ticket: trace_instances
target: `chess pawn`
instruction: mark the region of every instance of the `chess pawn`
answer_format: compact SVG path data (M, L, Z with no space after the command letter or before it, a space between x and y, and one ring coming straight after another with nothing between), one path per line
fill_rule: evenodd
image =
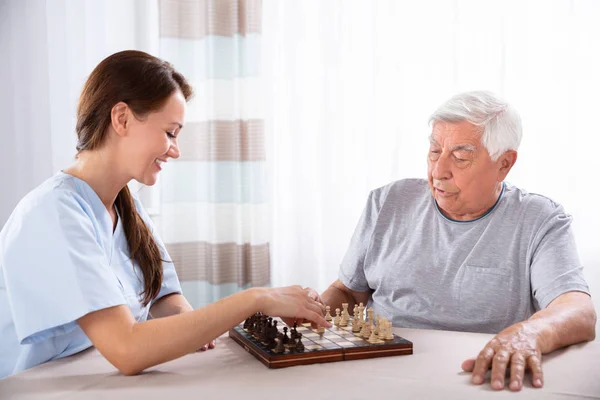
M385 339L388 340L392 340L394 339L394 335L392 331L392 323L393 322L389 321L386 323L387 327L387 332Z
M316 330L316 333L323 334L325 331L324 327L319 325Z
M302 333L298 333L297 337L297 341L295 346L295 350L298 352L304 352L305 348L305 347L301 340L302 336Z
M330 306L326 306L326 313L325 318L327 322L332 321L332 317L330 313Z
M360 319L359 317L357 308L355 306L354 313L354 317L352 321L352 332L356 333L360 331L361 330L361 326Z
M288 344L290 339L289 338L287 335L288 327L284 327L283 329L284 333L283 335L282 342L284 345Z
M359 335L365 339L369 338L370 334L371 334L370 329L370 325L366 323L364 323Z
M334 325L339 326L340 324L341 319L340 316L340 309L338 308L336 308L336 315L334 319L333 318Z
M371 329L371 333L368 339L368 342L371 343L376 343L380 340L375 332L375 328L372 324Z
M278 336L278 338L276 340L277 343L274 349L273 350L275 353L280 354L285 352L285 347L283 341L283 334L279 333Z

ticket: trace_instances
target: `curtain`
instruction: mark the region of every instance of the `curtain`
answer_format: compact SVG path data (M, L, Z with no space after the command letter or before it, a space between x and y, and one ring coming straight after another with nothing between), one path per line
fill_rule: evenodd
M268 168L271 174L269 189L273 205L272 247L273 285L302 284L323 290L334 280L370 190L401 178L425 178L429 130L428 117L445 99L465 90L492 90L514 105L523 118L524 136L516 165L508 177L508 181L529 191L545 195L564 205L574 218L574 229L584 270L593 293L600 292L600 249L597 231L600 221L596 201L600 192L595 182L599 166L600 131L595 120L600 104L600 46L600 2L590 0L522 1L439 0L411 1L382 0L270 1L263 3L263 61L265 85L265 118Z
M2 191L0 198L0 228L4 224L20 199L28 192L59 170L67 167L74 161L76 138L74 127L77 101L85 80L95 66L106 56L123 49L139 49L155 54L158 43L158 8L156 2L141 0L0 0L0 52L4 60L0 65L0 119L3 123L2 138L3 155L0 159L0 184Z
M195 89L195 96L189 104L186 115L186 125L179 138L181 157L168 163L160 178L159 193L154 195L153 218L173 260L186 296L196 308L248 287L268 285L270 280L269 233L270 224L267 203L264 131L260 93L261 27L261 2L257 0L161 0L159 4L160 56L173 64L188 79Z

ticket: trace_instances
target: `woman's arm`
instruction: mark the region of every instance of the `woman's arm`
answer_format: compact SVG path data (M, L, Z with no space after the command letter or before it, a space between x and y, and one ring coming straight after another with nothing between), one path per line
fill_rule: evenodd
M184 296L178 293L174 293L165 296L156 301L150 308L150 314L153 319L161 318L174 315L180 314L186 312L193 311L192 307Z
M79 325L102 355L125 375L135 375L149 367L175 359L197 350L251 315L259 311L272 316L305 318L324 326L331 326L323 317L325 307L308 296L300 286L282 288L259 288L249 289L220 300L201 309L139 323L135 321L128 307L122 305L93 312L78 319Z

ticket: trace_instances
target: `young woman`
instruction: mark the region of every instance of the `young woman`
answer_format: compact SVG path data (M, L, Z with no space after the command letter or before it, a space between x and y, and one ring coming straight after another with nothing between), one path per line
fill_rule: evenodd
M73 166L56 174L23 198L0 233L0 378L51 360L71 355L92 346L125 375L136 374L147 368L214 345L214 339L258 310L270 315L292 318L304 318L329 327L323 317L324 311L317 295L297 286L282 288L253 288L233 295L201 309L193 310L183 295L172 263L147 214L138 200L131 195L126 183L133 179L146 185L154 185L163 163L180 156L177 139L184 124L186 105L192 94L192 89L183 76L168 63L140 51L124 51L108 57L96 67L85 84L78 104L76 129L78 137L76 162Z

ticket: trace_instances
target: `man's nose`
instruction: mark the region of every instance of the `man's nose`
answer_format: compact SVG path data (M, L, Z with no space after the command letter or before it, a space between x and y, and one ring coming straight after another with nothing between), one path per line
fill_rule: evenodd
M436 161L432 170L432 177L435 179L447 179L451 177L450 160L446 154L442 153L437 161Z

